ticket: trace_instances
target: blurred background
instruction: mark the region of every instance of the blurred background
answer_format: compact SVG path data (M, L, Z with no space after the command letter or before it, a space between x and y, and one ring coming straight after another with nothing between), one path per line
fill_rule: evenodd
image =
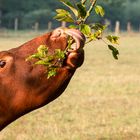
M93 18L88 19L89 24L98 21L109 25L108 33L119 35L120 39L118 49L120 53L119 60L114 60L110 51L102 41L94 41L85 46L85 60L83 65L76 72L69 85L63 94L53 102L44 107L30 113L22 117L4 129L0 134L0 140L140 140L140 0L97 0L104 7L106 12L104 20L93 14ZM65 26L65 23L59 23L53 19L55 13L55 9L63 7L58 0L0 0L0 51L12 48L17 47L37 36L47 32L59 26Z
M17 29L21 30L28 29L46 29L55 28L61 25L55 20L53 18L55 15L55 9L57 8L61 8L62 4L57 0L50 1L44 0L35 0L37 1L31 0L26 1L24 0L0 0L0 28L3 29ZM140 30L140 16L139 12L140 6L140 0L132 0L134 1L128 0L114 0L116 1L110 0L98 0L98 4L99 2L105 9L106 13L105 15L104 22L108 22L110 25L110 29L113 30L117 21L119 21L121 30L127 30L127 26L128 22L131 23L132 27L133 30L138 31ZM104 20L97 17L93 16L93 18L90 18L88 22L93 23L97 21L101 21ZM93 14L94 15L94 11Z

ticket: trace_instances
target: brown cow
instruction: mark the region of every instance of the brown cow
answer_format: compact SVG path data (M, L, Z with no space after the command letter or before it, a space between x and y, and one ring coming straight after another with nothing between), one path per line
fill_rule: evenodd
M82 33L75 29L62 29L58 28L52 32L36 38L28 42L17 48L12 49L5 51L0 52L0 130L1 130L16 119L29 112L45 105L55 99L64 91L67 86L77 67L81 66L84 60L84 52L82 48L85 42L85 38ZM49 79L46 78L45 71L46 71L44 67L39 65L34 67L31 62L25 60L28 56L36 52L37 48L41 45L47 45L49 48L49 52L52 53L56 49L65 50L68 44L68 35L72 36L76 42L76 46L68 54L65 61L64 65L58 70L58 74L56 76Z

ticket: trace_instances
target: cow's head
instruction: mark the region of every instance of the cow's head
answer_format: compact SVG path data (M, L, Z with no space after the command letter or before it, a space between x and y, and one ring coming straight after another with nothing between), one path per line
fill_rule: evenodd
M85 38L83 34L77 30L73 29L62 29L58 28L52 32L36 38L28 42L17 48L12 49L7 51L0 52L0 130L1 130L10 123L21 116L48 103L56 98L64 91L68 84L77 67L81 66L83 62L84 58L84 52L82 48L85 42ZM76 44L73 48L73 50L69 50L64 65L58 70L58 74L54 77L47 79L45 71L47 70L42 66L33 66L31 61L25 61L28 56L36 52L37 48L41 45L47 45L49 48L49 53L53 53L55 49L65 50L68 44L68 35L72 36Z

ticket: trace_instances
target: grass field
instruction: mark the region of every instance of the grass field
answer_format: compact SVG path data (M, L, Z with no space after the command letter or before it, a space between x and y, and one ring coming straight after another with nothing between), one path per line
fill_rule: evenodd
M120 56L118 61L114 60L111 55L111 53L105 46L102 42L94 42L89 45L85 48L86 55L85 62L82 67L78 69L65 92L59 98L48 105L25 116L19 119L0 132L0 140L140 140L140 35L127 36L125 35L121 37L120 46ZM0 50L15 47L23 43L32 37L16 37L12 38L0 37Z

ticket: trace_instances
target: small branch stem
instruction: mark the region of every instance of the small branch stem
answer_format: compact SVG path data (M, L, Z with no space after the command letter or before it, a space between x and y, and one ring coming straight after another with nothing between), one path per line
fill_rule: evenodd
M85 23L87 19L90 15L90 14L92 11L97 1L98 0L91 0L91 4L92 3L88 11L87 10L87 15L84 20Z
M101 39L104 43L108 45L108 44L102 37Z
M87 0L83 0L82 3L83 4L84 4L88 1Z

